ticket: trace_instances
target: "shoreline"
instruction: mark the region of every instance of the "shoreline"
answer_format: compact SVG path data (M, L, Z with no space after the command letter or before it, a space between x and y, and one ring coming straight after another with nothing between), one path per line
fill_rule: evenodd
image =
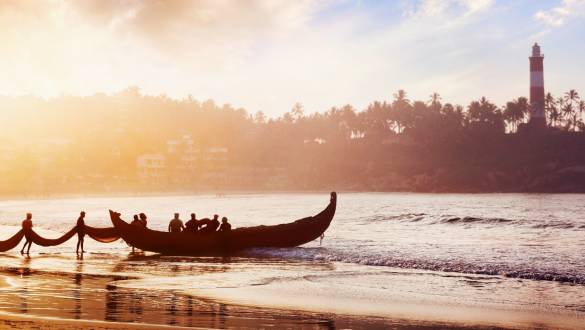
M267 285L232 288L203 289L196 292L213 300L226 303L309 312L328 313L339 315L351 315L357 317L377 317L392 320L399 320L405 324L416 322L456 327L519 328L529 329L535 327L558 329L585 329L585 314L580 312L524 307L500 305L477 305L470 302L466 304L452 303L447 299L434 298L430 301L416 293L399 290L390 290L390 296L377 295L373 290L362 297L350 288L330 285L324 281L319 283L304 279L284 282L275 282ZM399 269L394 272L406 274L405 277L414 277L423 274L441 274L441 272L419 270L418 275L412 273L413 269ZM395 284L400 285L403 279L395 278ZM472 274L456 274L471 277L477 276ZM417 284L411 279L407 279L408 284ZM311 294L299 295L298 292L310 292ZM454 272L445 276L454 276Z
M412 194L435 195L511 195L517 194L528 195L583 195L585 192L575 192L569 191L565 192L553 191L548 192L544 191L479 191L475 190L465 191L453 190L455 191L421 191L399 190L386 191L378 190L356 190L332 189L328 190L324 189L316 190L281 189L273 190L252 190L240 189L210 190L202 189L202 190L148 191L90 192L83 193L67 192L50 194L42 193L12 194L5 195L0 193L0 201L21 200L75 199L80 198L109 198L154 197L208 196L212 196L220 194L225 195L217 198L224 198L230 195L265 195L302 194L328 194L332 191L336 191L339 194Z

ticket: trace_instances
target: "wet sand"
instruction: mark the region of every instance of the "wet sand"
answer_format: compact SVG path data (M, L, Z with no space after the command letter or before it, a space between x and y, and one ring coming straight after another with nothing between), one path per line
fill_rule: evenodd
M582 312L569 312L529 306L518 308L503 301L514 298L506 287L508 279L480 276L464 276L463 280L486 286L492 283L507 292L502 301L497 298L503 293L491 292L494 302L490 304L482 303L483 297L475 295L472 286L455 285L463 278L450 274L396 270L384 272L377 267L360 268L357 276L353 266L342 264L273 263L266 261L245 262L234 260L228 264L218 264L217 260L184 259L149 256L119 260L111 256L89 255L82 261L63 254L48 254L20 260L21 265L16 267L0 266L0 283L4 284L0 291L0 328L47 329L146 329L169 328L295 328L328 329L338 328L399 329L484 329L501 328L524 329L540 328L571 329L583 328L585 320ZM173 269L176 274L194 274L195 276L175 276L162 278L155 270L166 273ZM535 283L538 287L528 287L529 291L547 291L546 283ZM287 272L300 270L307 275L286 279ZM274 272L284 275L276 280L270 280L270 268L279 268ZM20 258L5 255L3 263L13 264ZM336 276L319 276L328 269L336 269ZM130 276L139 271L153 276ZM268 280L259 278L259 271L266 273ZM114 262L113 273L99 267L110 267ZM253 282L247 281L248 271L253 275ZM379 290L375 283L382 283L385 290ZM432 295L432 290L439 288L443 290Z
M197 290L191 294L204 295L218 301L266 307L368 317L375 317L400 320L405 324L415 322L435 324L444 327L456 327L463 326L531 329L535 328L550 329L585 329L585 313L546 306L528 305L518 306L505 303L506 299L513 301L513 294L532 294L528 292L514 293L508 291L507 296L503 295L500 302L490 303L480 302L485 298L477 295L470 299L463 299L448 293L432 295L433 288L437 287L454 286L448 274L436 272L420 272L414 273L395 269L395 273L383 279L387 286L383 292L373 288L358 288L350 282L356 279L354 275L345 282L333 279L308 276L290 281L276 281L265 285L254 287L221 288ZM482 276L466 275L468 281L475 281L475 285L484 285L489 282L498 281L501 287L507 280ZM372 275L363 270L359 283L375 282L381 278L374 268ZM538 291L548 291L556 283L536 283L531 290ZM489 298L498 301L500 293L494 292ZM472 290L463 288L468 294L472 295Z
M4 277L0 276L0 289L8 287L10 287L10 284L8 282L6 277Z
M146 330L155 329L192 329L194 328L175 327L160 325L136 324L81 320L74 320L51 318L47 318L31 316L0 313L0 329L8 329L53 330L59 329L66 330L89 329L97 330L116 329L120 330L131 329L142 329Z

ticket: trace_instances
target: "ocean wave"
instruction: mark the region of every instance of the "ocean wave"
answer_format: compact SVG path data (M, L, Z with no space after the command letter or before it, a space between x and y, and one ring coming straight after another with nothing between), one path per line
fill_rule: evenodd
M361 219L358 224L365 225L377 222L393 221L397 221L405 223L414 223L438 225L463 225L467 226L476 225L509 225L533 228L534 229L573 229L580 230L585 229L585 224L566 221L534 220L536 219L513 219L498 217L455 216L451 215L431 215L423 213L406 213L394 215L377 215Z
M508 223L512 223L516 220L501 218L488 218L478 217L466 216L464 217L445 217L438 222L442 223L455 224L461 223L465 224L478 223L493 224Z
M363 218L361 222L363 224L369 224L373 222L401 221L416 222L424 219L427 214L423 213L406 213L402 214L395 215L379 214Z
M566 222L547 222L545 223L540 223L532 226L533 228L540 229L554 228L561 229L568 229L577 228L581 229L585 228L585 225L577 226L575 224Z
M524 265L495 264L491 263L479 264L448 260L403 259L376 255L368 255L337 253L325 248L301 248L259 248L246 251L246 256L263 257L269 257L318 261L350 263L371 266L380 266L407 269L413 269L443 272L450 272L463 274L486 275L530 280L547 281L585 285L585 275L581 272L573 272L554 269L539 269Z

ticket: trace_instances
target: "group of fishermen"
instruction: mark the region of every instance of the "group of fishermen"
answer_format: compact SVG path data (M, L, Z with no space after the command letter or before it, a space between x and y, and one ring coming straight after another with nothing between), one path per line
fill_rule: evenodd
M179 213L175 213L173 218L169 223L168 228L168 232L202 233L227 232L231 231L231 225L228 221L227 217L223 217L220 224L217 213L213 217L213 219L205 218L198 220L195 213L191 213L191 219L184 224L179 217ZM76 253L79 253L80 247L83 254L84 252L85 225L84 220L86 213L81 211L76 223L78 239L76 249ZM134 216L131 225L139 226L145 228L147 227L147 216L143 213ZM25 218L22 222L22 228L26 232L33 228L32 217L32 213L27 213ZM28 255L32 244L32 240L25 234L25 242L20 252L24 255L24 250L27 249L26 255L27 253Z
M184 223L179 217L179 213L174 213L174 218L170 220L168 227L168 232L203 233L212 233L217 231L222 232L227 232L231 231L231 225L228 221L227 217L223 217L220 225L219 218L218 214L214 214L213 219L205 218L197 220L195 213L191 213L191 219ZM137 215L134 215L131 225L147 228L147 217L143 212Z
M228 221L227 217L222 217L221 225L219 219L218 221L219 215L215 214L212 219L205 218L198 220L195 213L191 213L191 217L188 221L183 224L182 220L179 217L179 213L175 213L173 218L170 222L168 226L168 231L171 232L202 233L225 232L231 231L231 225Z

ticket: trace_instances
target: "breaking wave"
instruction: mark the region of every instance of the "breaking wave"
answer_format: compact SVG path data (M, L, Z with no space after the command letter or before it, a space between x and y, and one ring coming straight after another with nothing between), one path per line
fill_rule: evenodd
M380 214L360 219L359 224L364 225L380 222L388 222L397 221L407 223L433 224L458 225L464 225L468 226L475 225L509 225L529 227L535 229L585 229L585 224L554 220L532 220L512 219L497 217L454 216L450 215L433 216L423 213L405 213L396 215L382 215Z
M482 275L499 276L510 278L578 284L585 285L585 273L575 273L554 269L538 269L525 265L492 264L494 263L477 264L448 260L403 259L373 255L334 253L328 249L322 248L283 248L279 249L267 248L249 249L245 254L252 257L268 257L317 261L353 263L362 265L391 267L405 269L412 269Z

